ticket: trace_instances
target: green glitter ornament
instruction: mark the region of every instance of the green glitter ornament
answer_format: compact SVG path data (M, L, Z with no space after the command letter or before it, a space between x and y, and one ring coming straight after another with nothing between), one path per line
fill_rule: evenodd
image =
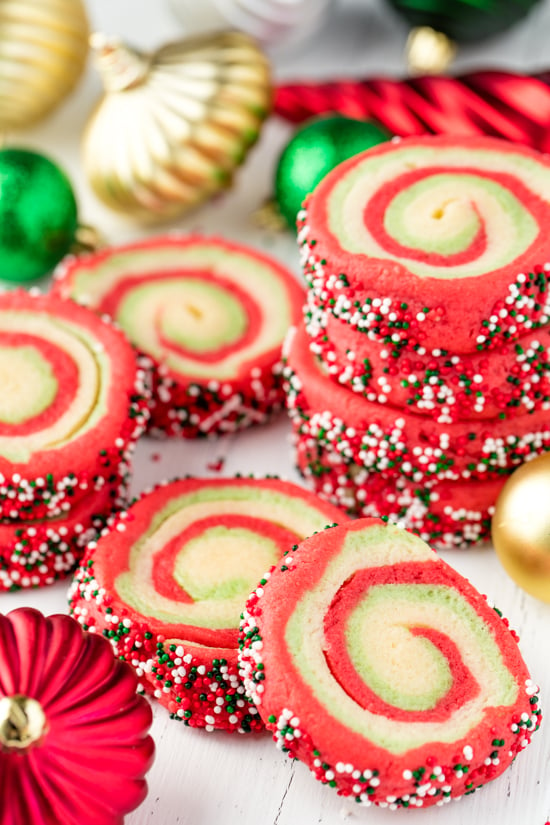
M296 216L302 205L305 198L328 173L341 162L380 143L390 139L391 135L372 122L358 120L340 116L318 117L309 121L297 131L280 156L276 170L274 196L278 210L290 227L295 228Z
M508 28L524 17L539 0L387 0L412 26L428 26L458 42L466 42L478 40L494 35Z
M74 244L77 227L77 205L71 184L59 167L42 155L25 149L15 148L0 149L0 278L17 283L31 281L49 273Z

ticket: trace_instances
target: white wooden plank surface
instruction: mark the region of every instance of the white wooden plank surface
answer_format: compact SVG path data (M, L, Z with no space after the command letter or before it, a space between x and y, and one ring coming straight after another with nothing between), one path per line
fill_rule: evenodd
M543 825L550 817L550 728L545 723L530 747L502 778L456 804L415 814L358 808L315 782L301 764L293 764L276 750L268 736L238 737L194 731L170 720L163 709L155 708L154 734L158 756L149 777L150 795L138 810L127 817L127 825L315 825L337 825L345 819L377 825L396 819L420 817L425 824L465 825L474 822L486 825ZM277 77L391 74L403 76L405 69L402 53L407 27L390 13L381 0L342 0L332 21L299 52L273 52ZM211 443L166 443L144 440L138 447L133 488L136 492L161 479L185 474L212 475L207 465L224 457L223 473L276 473L298 482L288 446L288 425L283 417L267 427ZM267 124L259 144L239 174L236 187L214 204L170 227L217 233L250 243L278 257L298 273L297 255L291 234L278 236L252 226L250 214L270 193L273 167L291 129L274 119ZM520 591L501 569L489 547L478 551L449 553L444 556L505 612L520 635L523 653L542 690L543 703L550 695L550 609ZM79 196L81 220L94 224L114 243L141 236L142 229L106 211L94 199L81 173L78 145L83 126L100 86L92 67L76 93L46 124L21 136L18 143L36 147L57 159L72 177ZM461 51L456 69L484 66L506 66L526 71L550 67L547 44L550 33L550 0L543 0L528 18L506 34ZM95 28L121 36L140 47L150 48L182 35L184 30L163 0L87 0ZM21 605L33 605L47 613L66 611L64 583L45 590L0 595L2 613Z

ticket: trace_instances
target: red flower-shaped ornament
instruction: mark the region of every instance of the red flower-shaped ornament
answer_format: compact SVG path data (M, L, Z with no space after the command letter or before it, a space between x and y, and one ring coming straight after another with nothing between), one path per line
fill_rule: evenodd
M128 665L115 659L107 640L82 631L78 623L68 616L56 615L46 618L36 610L23 608L0 617L0 825L116 825L145 798L147 788L144 776L153 760L154 744L147 734L152 718L148 702L136 693L137 681Z

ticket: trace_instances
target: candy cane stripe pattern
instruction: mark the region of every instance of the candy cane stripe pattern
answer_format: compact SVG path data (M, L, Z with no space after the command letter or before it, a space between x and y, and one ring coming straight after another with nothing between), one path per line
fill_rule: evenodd
M106 486L115 492L129 472L129 461L135 442L144 429L148 417L149 393L144 369L137 363L135 353L123 334L88 310L58 297L32 295L22 290L0 295L0 382L2 389L0 400L0 517L14 521L62 516L81 499Z
M481 135L488 134L501 137L518 144L525 144L543 152L550 151L550 137L548 133L548 113L550 109L550 76L548 71L528 75L506 71L482 70L453 77L433 75L417 76L399 80L382 77L344 79L328 82L289 83L278 86L275 102L275 113L296 123L324 113L339 113L350 117L376 120L391 133L406 136L436 133Z
M91 544L75 576L70 595L71 611L86 629L93 628L109 638L117 655L132 664L145 690L160 701L175 718L190 726L244 733L264 728L255 708L247 699L237 671L238 624L248 595L293 546L306 537L332 523L348 519L343 513L306 490L278 479L187 479L163 485L143 496L98 541Z
M303 290L291 273L274 260L250 248L219 239L197 237L164 237L106 250L94 255L65 260L57 272L56 291L115 319L139 351L146 354L153 362L154 396L151 424L152 433L191 437L224 434L263 421L283 404L280 368L281 345L287 330L299 318L304 298Z
M478 592L415 535L375 519L365 519L328 529L304 541L248 599L240 634L240 672L246 687L279 748L305 763L317 779L362 804L392 808L437 806L471 792L499 776L527 745L540 724L537 690L518 649L516 634Z
M550 267L550 239L546 230L550 220L550 161L536 151L493 138L459 138L439 136L397 139L348 160L329 173L308 199L298 221L305 276L318 304L362 335L380 339L399 350L417 347L451 349L458 354L492 349L549 323L550 303L546 274Z

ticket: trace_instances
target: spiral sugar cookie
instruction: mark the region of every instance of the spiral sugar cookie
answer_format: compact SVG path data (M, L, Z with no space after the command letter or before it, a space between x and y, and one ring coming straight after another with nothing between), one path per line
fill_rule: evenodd
M126 502L124 488L117 491L106 485L98 491L93 491L73 506L67 514L56 518L7 522L0 522L0 591L11 591L48 585L68 575L80 560L88 543L98 537L101 531L111 523L115 513L122 509Z
M323 531L302 543L249 599L241 627L240 672L247 690L280 749L305 762L317 779L361 803L393 808L439 805L473 791L500 775L527 745L540 723L537 692L517 645L517 636L472 585L436 556L422 540L402 529L371 518Z
M286 330L299 318L304 297L302 288L283 266L252 249L219 239L161 237L155 239L102 251L95 255L66 260L58 271L56 290L62 294L114 318L137 348L154 361L154 400L151 423L153 431L190 437L231 432L262 421L282 404L280 372L280 349Z
M550 321L550 299L547 283L550 266L550 160L535 151L493 138L457 138L447 136L410 138L383 144L344 162L327 175L306 201L306 210L299 218L305 275L321 307L364 334L400 349L410 349L419 344L428 349L453 347L455 354L484 350L516 338Z
M406 407L409 411L429 416L442 423L479 418L509 418L536 410L550 410L550 329L545 327L520 337L491 351L460 355L453 353L451 340L447 349L427 349L419 345L401 351L353 330L349 325L320 308L313 296L309 296L305 311L306 329L310 338L310 348L323 362L330 377L374 402Z
M148 391L143 370L138 367L134 351L122 333L85 308L53 296L35 296L23 291L0 294L0 376L2 388L0 399L0 517L15 520L61 515L91 491L107 485L116 490L128 469L127 462L135 442L144 429L148 414Z
M289 414L301 435L315 437L322 443L371 472L380 472L387 477L402 476L417 483L430 480L491 479L509 475L516 466L550 449L550 414L545 409L512 419L485 419L481 421L464 420L442 425L429 417L412 414L402 408L371 402L331 380L323 370L321 362L310 353L308 336L302 328L289 335L285 384Z
M177 718L191 726L245 732L263 728L254 707L247 700L237 672L237 642L239 621L247 596L266 572L297 542L337 520L346 520L346 516L311 493L295 485L271 478L262 480L237 478L210 480L190 479L173 482L144 495L87 553L75 577L70 596L71 610L81 623L108 635L118 655L132 664L145 687Z
M295 460L298 469L311 488L320 496L353 517L387 517L391 521L414 532L438 550L464 548L489 540L491 536L491 521L497 499L506 479L414 482L401 477L389 478L379 473L371 472L317 439L297 432L295 426L294 441Z

